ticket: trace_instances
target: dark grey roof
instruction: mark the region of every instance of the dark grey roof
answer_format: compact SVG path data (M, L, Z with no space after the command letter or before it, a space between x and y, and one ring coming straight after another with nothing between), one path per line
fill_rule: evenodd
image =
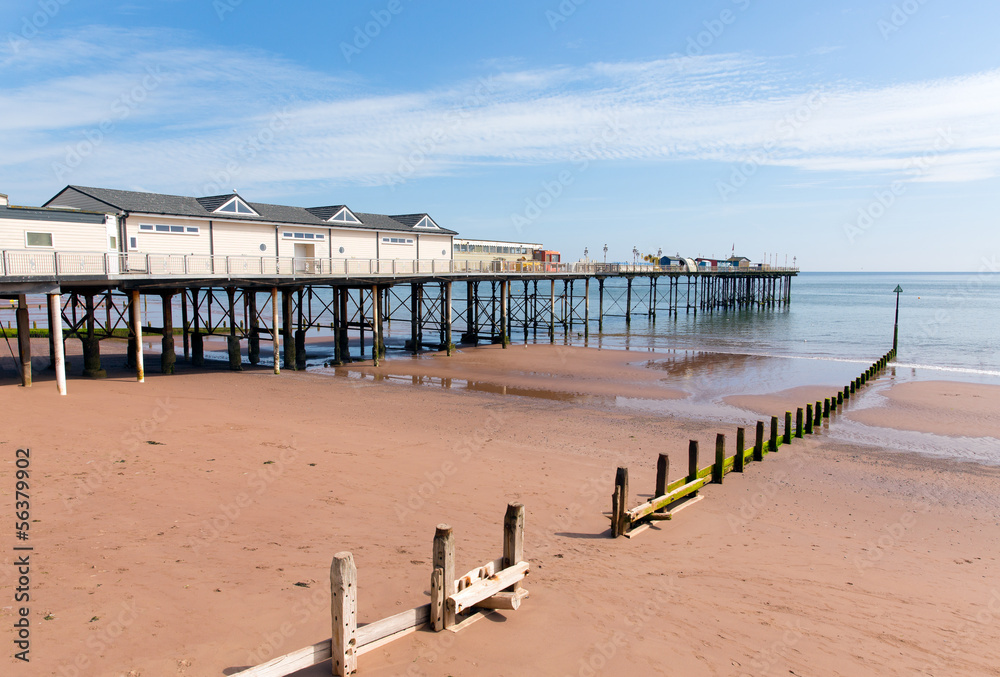
M0 218L5 219L58 222L103 224L105 220L105 213L85 212L75 210L12 206L0 206Z
M233 193L225 195L199 198L152 193L70 185L66 189L71 189L120 210L131 212L169 216L187 216L212 218L214 210L233 197ZM413 227L424 215L419 215L411 224L390 216L352 212L361 220L360 224L341 225L325 221L344 205L329 207L307 208L251 202L240 196L249 205L261 216L227 213L216 217L231 220L242 220L250 222L268 221L272 223L326 227L342 227L413 232L427 232ZM454 231L442 228L433 232L445 234L458 234Z

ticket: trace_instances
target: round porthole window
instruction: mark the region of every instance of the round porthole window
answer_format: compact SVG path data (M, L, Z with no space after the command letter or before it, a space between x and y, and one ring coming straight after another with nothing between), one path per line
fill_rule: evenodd
M339 251L340 254L344 254L345 252L345 248L340 246Z
M442 256L446 256L447 254L446 250L442 250Z
M265 243L261 243L263 244L260 244L259 248L261 252L265 252L267 250L267 246Z

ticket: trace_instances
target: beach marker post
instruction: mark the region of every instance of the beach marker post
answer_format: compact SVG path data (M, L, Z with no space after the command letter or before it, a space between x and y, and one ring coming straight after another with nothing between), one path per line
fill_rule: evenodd
M898 331L899 309L899 296L903 291L900 285L897 285L893 292L896 294L895 319L894 326L894 332L892 353L894 358L898 345Z
M736 453L734 459L734 470L741 473L744 472L745 466L745 430L742 426L737 429L736 442Z

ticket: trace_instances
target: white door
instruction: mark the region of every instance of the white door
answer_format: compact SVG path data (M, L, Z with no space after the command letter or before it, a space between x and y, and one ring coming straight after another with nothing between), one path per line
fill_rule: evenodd
M295 273L311 273L314 267L313 263L315 244L294 243Z

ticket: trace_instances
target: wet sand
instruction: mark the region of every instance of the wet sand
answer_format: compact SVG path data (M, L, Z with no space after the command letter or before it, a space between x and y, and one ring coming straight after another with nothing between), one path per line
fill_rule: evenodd
M820 435L793 444L702 492L705 500L634 539L609 539L607 512L616 466L629 465L634 505L650 495L658 452L671 454L672 478L684 475L688 439L699 439L706 466L718 431L734 439L736 427L614 407L608 398L642 391L677 398L668 374L633 366L629 353L545 346L504 350L492 345L447 357L393 361L381 369L397 375L404 364L426 378L472 378L588 397L564 399L468 392L298 372L195 370L180 362L173 377L157 375L155 357L148 357L146 384L115 368L104 382L71 378L69 397L58 397L47 373L38 373L32 390L18 389L8 370L0 383L7 423L0 438L0 496L11 506L15 448L32 447L32 636L31 671L16 663L17 675L221 675L329 637L328 570L334 552L353 551L359 571L359 619L368 622L427 602L433 527L445 521L455 528L458 570L464 571L500 555L503 511L509 500L525 503L529 598L518 611L494 614L458 634L418 632L359 658L360 675L558 675L631 674L726 675L1000 675L1000 496L1000 469L838 444ZM815 399L813 390L745 400L740 407L784 410ZM4 566L1 621L11 647L13 567ZM890 396L885 409L903 426L908 403ZM10 563L14 534L3 531L5 561ZM968 391L989 399L996 412L996 392L978 388ZM330 674L328 665L301 674Z

